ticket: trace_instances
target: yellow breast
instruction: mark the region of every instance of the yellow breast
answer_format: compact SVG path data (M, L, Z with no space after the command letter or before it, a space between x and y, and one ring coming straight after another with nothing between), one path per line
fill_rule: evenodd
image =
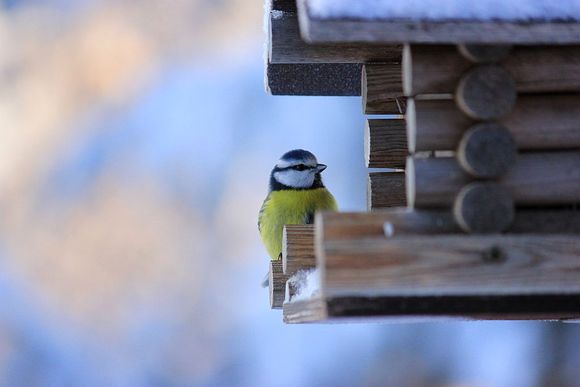
M278 259L282 249L282 234L284 225L289 224L303 224L308 222L316 211L327 210L337 211L337 206L336 201L330 192L325 188L316 188L318 189L300 190L286 190L274 191L270 193L264 202L260 216L260 234L265 245L272 260Z

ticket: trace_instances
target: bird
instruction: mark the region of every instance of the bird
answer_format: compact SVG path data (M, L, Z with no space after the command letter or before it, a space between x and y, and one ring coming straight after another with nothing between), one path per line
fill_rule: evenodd
M282 237L284 224L313 224L315 212L324 210L337 211L339 207L334 197L324 185L320 174L328 167L324 164L319 164L314 154L302 149L295 149L284 153L270 173L269 191L259 212L258 221L258 229L263 243L271 260L280 260L282 256ZM262 285L267 287L267 278Z

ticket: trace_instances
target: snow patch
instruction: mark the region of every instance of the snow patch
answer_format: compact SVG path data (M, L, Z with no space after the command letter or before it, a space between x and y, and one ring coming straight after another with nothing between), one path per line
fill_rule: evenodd
M288 280L290 286L295 289L295 294L292 298L287 292L285 302L304 300L312 298L318 295L320 291L320 277L318 269L313 269L311 270L300 270Z
M310 12L314 17L323 18L389 19L436 20L478 20L525 21L538 20L542 21L569 20L580 21L580 0L559 1L555 0L480 0L476 1L454 0L409 0L403 1L381 0L311 0L308 2Z

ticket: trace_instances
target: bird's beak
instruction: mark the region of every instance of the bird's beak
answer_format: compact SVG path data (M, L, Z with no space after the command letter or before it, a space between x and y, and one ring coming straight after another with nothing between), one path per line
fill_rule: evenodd
M327 165L323 164L317 164L316 170L318 174L319 173L323 171L327 168Z

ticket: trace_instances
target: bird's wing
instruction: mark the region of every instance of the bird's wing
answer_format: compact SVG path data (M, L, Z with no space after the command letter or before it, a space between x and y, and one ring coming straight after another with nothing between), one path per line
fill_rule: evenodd
M270 197L270 195L269 193L263 203L259 212L258 221L257 226L258 224L258 229L261 233L261 221L265 210L266 204L268 201Z

